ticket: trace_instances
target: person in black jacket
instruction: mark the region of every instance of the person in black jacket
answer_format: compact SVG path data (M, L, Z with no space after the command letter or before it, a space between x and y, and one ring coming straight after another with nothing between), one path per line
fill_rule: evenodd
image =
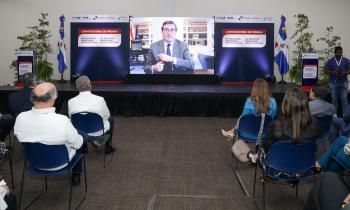
M344 181L342 177L336 173L330 172L325 172L321 177L317 179L313 188L310 192L307 200L304 207L304 210L341 210L350 209L350 192L348 184Z
M28 74L24 74L21 78L21 82L23 85L23 89L20 90L9 94L9 106L11 114L15 117L21 112L30 110L33 106L33 104L31 100L31 95L33 88L34 87L35 87L37 83L35 77L32 73L26 73Z

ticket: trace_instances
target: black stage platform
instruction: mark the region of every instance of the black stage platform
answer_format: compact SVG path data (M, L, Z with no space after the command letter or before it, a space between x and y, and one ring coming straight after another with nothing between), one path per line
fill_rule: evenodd
M132 116L145 116L149 115L156 116L185 116L228 117L238 117L242 110L246 98L250 95L252 85L224 85L220 84L206 85L156 84L93 84L93 91L94 93L104 97L113 115ZM56 83L59 95L56 103L56 107L59 112L66 114L67 110L67 100L78 94L73 83ZM8 94L19 89L17 87L7 86L0 86L0 113L9 113L8 104ZM279 106L286 90L295 84L284 84L286 85L272 84L271 91Z

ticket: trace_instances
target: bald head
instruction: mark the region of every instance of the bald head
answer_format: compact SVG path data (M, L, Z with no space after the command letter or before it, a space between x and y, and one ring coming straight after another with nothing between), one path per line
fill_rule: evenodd
M32 101L33 101L35 105L40 103L45 104L49 104L53 107L53 103L57 97L57 91L55 85L51 83L47 82L37 85L33 90L32 95ZM52 106L51 104L52 102Z

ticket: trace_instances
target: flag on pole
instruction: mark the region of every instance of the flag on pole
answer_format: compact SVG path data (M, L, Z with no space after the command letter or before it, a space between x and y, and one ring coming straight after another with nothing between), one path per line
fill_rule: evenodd
M67 70L66 52L66 47L64 41L64 24L65 18L64 15L60 16L60 28L59 33L58 50L57 56L58 64L58 70L62 75L66 68Z
M288 72L289 68L288 55L288 49L287 36L285 22L286 22L286 18L282 15L281 18L281 22L278 35L277 40L275 43L275 55L274 59L278 66L281 74L282 75Z
M131 23L130 24L130 28L129 32L130 36L130 47L131 49L131 44L134 39L133 31L133 27Z

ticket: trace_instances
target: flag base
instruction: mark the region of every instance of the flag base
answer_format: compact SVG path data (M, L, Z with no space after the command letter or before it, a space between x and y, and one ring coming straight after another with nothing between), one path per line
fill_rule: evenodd
M281 74L281 81L278 82L278 84L286 84L286 82L284 80L284 76L283 78L284 74Z
M57 83L66 83L67 81L63 79L61 79L57 81L59 82Z
M61 79L57 82L60 83L66 83L67 81L63 79L63 73L61 73Z

